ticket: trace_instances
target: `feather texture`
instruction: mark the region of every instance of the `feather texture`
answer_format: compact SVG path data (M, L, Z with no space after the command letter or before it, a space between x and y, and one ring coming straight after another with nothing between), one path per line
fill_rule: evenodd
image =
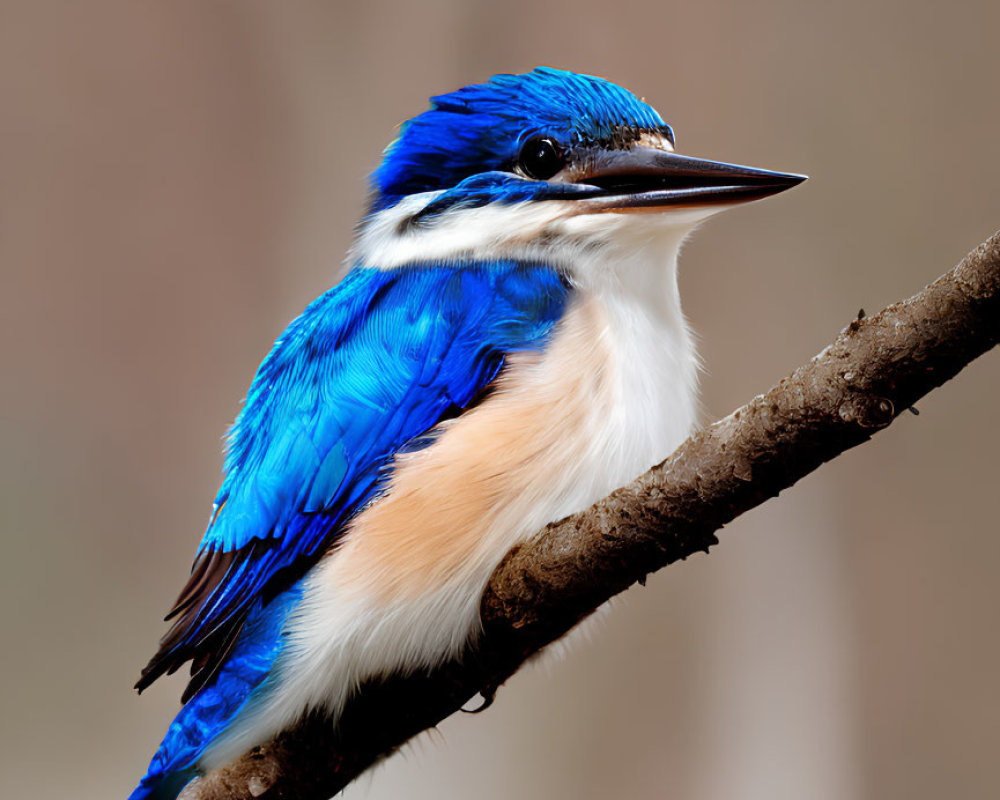
M495 171L511 171L522 143L534 134L545 134L567 145L591 143L613 148L625 147L653 129L673 138L671 130L655 110L626 89L600 78L541 66L529 73L517 75L496 75L487 82L462 88L449 94L432 97L430 109L405 123L398 138L388 147L382 164L373 176L374 195L371 211L379 211L412 194L449 189L472 176Z
M174 797L195 773L196 764L204 749L251 699L256 690L262 690L275 660L282 651L286 641L281 633L289 615L301 599L301 584L294 584L266 605L259 597L253 604L233 648L219 668L215 682L199 691L184 706L172 723L151 762L147 773L128 800L167 800Z
M378 493L393 455L443 420L468 407L495 377L510 353L541 347L561 313L568 290L555 272L542 266L494 262L459 269L446 265L417 265L401 270L358 269L312 305L287 329L262 364L250 388L245 406L230 434L225 477L191 575L169 615L177 618L137 684L140 689L191 659L194 672L184 702L211 679L225 659L257 599L269 600L291 585L335 542L344 523Z
M260 366L229 436L224 479L186 585L167 616L173 623L137 683L139 690L190 661L192 675L179 712L131 800L172 800L192 776L218 766L296 721L306 709L321 709L336 718L350 694L365 680L379 675L428 668L457 653L476 635L481 588L508 548L552 520L582 509L668 454L689 431L695 416L696 356L679 304L675 269L678 249L691 227L711 212L700 209L668 215L590 214L579 198L594 189L562 180L532 180L518 157L527 138L540 135L580 152L631 147L646 138L673 143L672 132L656 111L628 91L601 79L543 67L524 75L503 75L431 100L431 109L406 123L372 178L373 199L348 259L355 268L289 326Z

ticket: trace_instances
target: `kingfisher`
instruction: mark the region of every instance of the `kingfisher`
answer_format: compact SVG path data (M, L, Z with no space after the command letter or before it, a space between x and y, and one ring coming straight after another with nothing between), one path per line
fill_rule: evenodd
M372 176L370 203L347 257L348 274L289 325L260 364L229 435L223 479L188 580L166 618L173 622L135 686L139 691L190 661L191 676L175 718L131 800L174 798L192 778L225 764L294 724L307 712L325 713L333 723L363 682L431 669L461 654L478 636L480 600L491 573L509 550L553 521L582 510L668 456L691 432L697 413L698 358L677 290L677 251L697 224L721 210L787 190L805 177L677 154L673 130L651 106L623 88L600 78L541 66L526 74L503 74L430 100L430 108L404 124Z

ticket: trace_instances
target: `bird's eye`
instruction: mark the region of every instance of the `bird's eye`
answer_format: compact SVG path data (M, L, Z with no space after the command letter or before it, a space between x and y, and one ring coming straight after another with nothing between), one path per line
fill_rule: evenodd
M564 165L563 155L558 144L550 138L542 136L535 136L530 138L523 144L518 157L517 166L522 173L530 178L538 180L547 180L560 171Z

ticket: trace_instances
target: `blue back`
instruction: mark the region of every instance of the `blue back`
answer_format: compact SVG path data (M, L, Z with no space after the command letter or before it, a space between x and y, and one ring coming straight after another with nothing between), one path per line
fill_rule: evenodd
M296 581L330 546L351 516L374 498L387 479L395 453L420 444L437 423L466 409L497 375L510 352L541 348L563 312L568 290L558 275L547 267L504 262L461 265L415 265L393 270L355 269L342 282L309 306L284 332L258 370L230 435L223 482L188 585L170 615L178 617L140 681L140 688L191 659L193 676L184 700L209 683L237 645L240 632L256 601L267 602Z

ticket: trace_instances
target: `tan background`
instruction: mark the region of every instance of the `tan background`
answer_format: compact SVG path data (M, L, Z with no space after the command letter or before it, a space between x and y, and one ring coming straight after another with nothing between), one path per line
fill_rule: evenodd
M167 681L137 699L129 688L163 629L158 621L184 578L220 474L220 438L259 359L286 322L335 279L372 168L399 121L424 109L427 95L545 62L604 75L647 97L676 128L682 152L811 174L803 188L712 222L685 251L681 273L687 311L702 337L706 418L726 414L818 350L862 307L872 310L921 287L1000 225L999 4L852 0L481 2L181 2L5 0L0 5L0 593L0 797L114 799L132 788L174 710L181 683ZM999 356L993 353L920 405L920 411L727 529L717 552L671 568L619 601L588 643L511 681L489 714L453 719L348 791L347 798L905 798L986 797L1000 792L1000 654L997 514Z

